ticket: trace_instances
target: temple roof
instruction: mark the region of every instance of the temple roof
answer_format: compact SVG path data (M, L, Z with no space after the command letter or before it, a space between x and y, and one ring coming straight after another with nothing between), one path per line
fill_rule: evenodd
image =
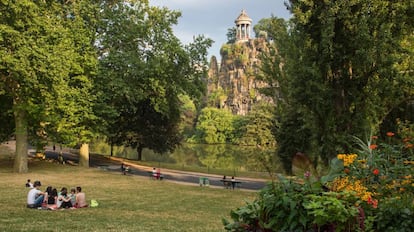
M248 16L245 10L242 10L240 15L237 17L235 21L236 25L241 24L250 24L252 23L252 19Z

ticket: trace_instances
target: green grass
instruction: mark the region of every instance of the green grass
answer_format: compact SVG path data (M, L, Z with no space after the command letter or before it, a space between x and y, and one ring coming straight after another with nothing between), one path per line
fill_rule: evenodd
M99 169L60 165L43 161L29 161L29 173L21 174L12 173L13 160L0 156L0 177L2 185L0 191L0 203L2 212L0 216L0 231L131 231L225 231L220 219L229 217L230 210L242 206L246 200L250 201L256 196L256 192L251 192L238 190L234 191L218 188L212 188L178 184L166 181L152 181L145 177L135 176L124 176L117 173L104 171ZM88 200L95 199L99 202L98 208L88 208L72 210L62 210L54 211L26 209L26 200L28 189L24 187L27 179L40 180L42 184L41 191L49 185L57 188L82 186Z

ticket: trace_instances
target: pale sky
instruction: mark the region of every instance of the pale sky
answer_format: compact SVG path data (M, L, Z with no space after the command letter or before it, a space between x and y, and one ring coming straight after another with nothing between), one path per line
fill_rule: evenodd
M164 6L172 10L176 10L181 11L182 15L174 29L175 35L181 40L183 44L187 44L193 40L193 36L202 35L215 41L209 50L208 61L213 54L220 60L219 54L221 46L227 42L227 33L228 29L235 26L235 20L240 14L242 10L246 10L247 14L252 20L252 28L261 18L270 18L272 15L276 17L288 19L290 15L284 4L285 0L150 0L150 4L156 6ZM252 29L252 37L254 37L254 33Z

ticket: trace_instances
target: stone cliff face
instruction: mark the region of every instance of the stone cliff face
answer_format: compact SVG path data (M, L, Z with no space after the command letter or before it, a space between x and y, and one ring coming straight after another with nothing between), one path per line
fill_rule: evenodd
M246 42L237 42L234 44L227 44L223 45L220 52L221 56L221 64L219 67L215 56L211 58L207 81L207 97L208 105L231 110L233 114L242 115L246 115L256 103L263 101L271 103L272 99L259 93L259 89L267 86L267 84L257 79L259 72L260 62L259 57L260 53L268 51L266 39L258 38L256 39L251 39Z

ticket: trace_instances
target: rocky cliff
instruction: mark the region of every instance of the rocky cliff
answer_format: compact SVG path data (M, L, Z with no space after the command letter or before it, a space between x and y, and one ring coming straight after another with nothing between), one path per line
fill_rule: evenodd
M208 105L231 110L233 114L242 115L246 115L252 108L252 106L261 101L272 102L272 99L259 93L259 89L268 85L258 79L260 63L259 57L260 53L268 51L266 39L260 38L255 39L250 39L246 42L237 42L233 44L227 44L223 45L220 52L221 58L221 63L219 67L216 57L211 57L207 81L207 97Z

